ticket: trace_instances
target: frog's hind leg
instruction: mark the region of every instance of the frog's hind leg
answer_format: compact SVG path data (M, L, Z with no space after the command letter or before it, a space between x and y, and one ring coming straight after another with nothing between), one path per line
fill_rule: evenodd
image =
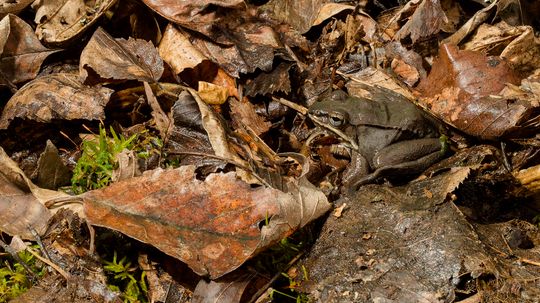
M416 160L393 165L382 167L376 170L372 173L363 177L352 184L351 189L356 190L359 186L374 182L378 179L382 177L387 177L391 179L397 179L397 177L418 175L424 171L430 166L444 157L444 154L440 152L434 152Z

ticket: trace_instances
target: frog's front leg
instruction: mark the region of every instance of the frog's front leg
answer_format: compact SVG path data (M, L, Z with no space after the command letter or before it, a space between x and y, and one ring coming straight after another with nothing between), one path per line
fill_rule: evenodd
M342 182L343 188L348 188L352 185L356 183L359 179L364 177L368 175L370 171L369 163L366 158L356 151L352 150L351 153L351 160L349 164L343 173L342 178Z
M426 138L421 139L401 141L390 145L378 151L374 156L373 163L374 172L357 180L352 185L353 190L361 185L376 181L379 178L384 177L407 176L418 174L424 171L430 166L444 157L444 153L441 150L441 141L437 138Z

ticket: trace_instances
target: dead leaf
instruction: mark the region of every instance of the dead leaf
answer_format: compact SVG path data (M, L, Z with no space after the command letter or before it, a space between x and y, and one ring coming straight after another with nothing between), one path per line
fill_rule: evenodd
M114 182L124 180L138 176L142 175L141 174L138 163L138 158L133 150L124 149L124 150L116 155L115 159L115 163L118 163L118 167L113 170L111 180Z
M0 71L7 79L13 83L20 83L35 78L40 68L43 61L51 54L60 51L48 49L41 44L34 33L32 27L15 15L10 14L3 18L0 22Z
M247 286L254 280L257 278L255 274L246 272L241 272L237 273L233 273L224 277L221 279L208 281L201 279L194 290L191 303L209 303L213 302L228 303L237 303L241 302L242 296L246 290Z
M237 179L234 173L220 174L210 174L204 182L195 179L195 166L183 166L177 169L147 171L142 176L115 183L106 188L83 193L85 214L91 224L118 230L143 242L151 244L166 253L183 261L199 275L208 275L214 279L234 270L258 251L319 216L330 207L324 196L324 201L306 196L296 202L298 196L284 193L274 189L259 187L254 189L248 184ZM269 226L263 226L261 232L259 224L269 219ZM325 209L322 213L314 208Z
M166 142L168 139L172 123L169 117L165 113L162 109L149 84L145 80L144 87L148 103L152 109L152 116L156 124L156 127L160 133L161 138Z
M271 123L267 121L256 113L254 108L252 104L245 99L243 101L239 101L235 98L231 98L229 102L231 111L231 115L232 119L237 125L241 125L248 126L255 134L259 136L269 130Z
M152 83L157 81L163 73L164 69L162 60L159 56L158 52L151 42L138 39L129 38L128 40L122 39L115 39L105 32L102 28L98 28L84 49L81 54L79 69L81 77L85 83L97 83L109 80L135 80L144 81Z
M162 57L164 61L170 65L175 73L179 74L187 68L194 68L208 58L201 53L197 48L193 46L184 32L170 23L166 28L163 37L158 47L160 56Z
M35 0L0 0L0 18L3 18L5 15L10 14L17 14L32 3Z
M37 0L32 4L32 8L37 12L34 20L37 24L36 33L39 39L51 44L64 44L72 41L89 28L109 9L116 3L116 0L107 0L96 2L88 2L76 0Z
M61 186L69 184L71 177L71 172L64 164L59 155L58 150L50 140L47 140L46 146L38 161L38 165L36 169L37 173L37 185L42 188L51 189L56 189Z
M425 39L438 33L442 29L445 24L449 22L442 8L439 0L422 0L408 21L401 28L396 34L395 39L399 40L403 39L409 35L413 43L420 39Z
M260 11L270 15L272 18L290 25L302 34L306 32L313 26L320 24L325 20L342 11L354 9L354 7L352 6L339 3L326 3L330 1L303 0L299 1L291 0L271 0L259 8Z
M234 20L234 15L229 17L234 24L230 24L228 28L223 29L225 39L224 43L219 43L203 38L198 35L190 34L189 38L193 45L205 56L217 64L232 76L238 78L242 72L244 74L253 72L259 69L264 71L268 71L272 69L274 56L277 49L282 48L282 43L273 28L259 21L239 23L239 20Z
M227 88L217 85L199 80L198 85L198 93L201 99L206 103L210 105L219 105L224 104L227 100L228 96L228 92Z
M529 117L532 111L532 104L526 99L510 100L498 95L508 83L513 84L519 83L519 79L503 59L492 56L485 56L479 52L461 51L454 46L442 45L440 51L440 55L433 65L432 71L426 79L419 84L418 89L422 94L420 104L444 121L470 135L486 139L497 139L505 135L509 136L520 128L520 124Z
M142 0L146 5L160 15L171 21L184 27L201 33L209 37L214 36L213 26L222 22L222 16L226 14L228 8L232 9L238 7L243 4L243 0L197 0L187 1L165 0Z
M0 118L0 129L4 129L8 128L10 121L16 118L20 118L33 120L41 122L51 122L51 120L70 120L75 119L96 120L104 118L104 108L108 101L113 91L110 89L102 87L90 87L82 85L77 74L58 73L38 78L26 84L15 94L10 99L4 109Z
M529 26L510 26L504 22L500 22L494 25L483 24L479 27L473 36L471 36L470 41L464 44L464 49L477 51L481 51L489 55L495 55L507 60L514 70L524 75L529 74L540 67L540 40L534 34L533 28Z
M248 96L265 95L275 93L277 92L290 93L291 89L289 74L292 64L280 63L277 67L270 72L266 73L263 72L250 82L247 83L245 87L245 95Z

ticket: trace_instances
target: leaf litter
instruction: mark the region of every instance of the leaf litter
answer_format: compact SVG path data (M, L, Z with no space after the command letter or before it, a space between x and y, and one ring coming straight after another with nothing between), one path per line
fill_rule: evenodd
M0 240L23 239L37 242L51 270L17 301L22 302L89 302L148 301L209 302L255 302L265 292L276 300L337 302L399 301L416 302L534 302L540 297L535 283L540 264L538 227L540 111L538 100L538 19L540 8L533 3L515 1L459 2L442 0L392 1L212 1L123 0L90 2L0 1L0 128ZM351 171L351 149L374 143L353 135L365 113L351 110L344 128L316 124L306 114L313 103L330 98L333 89L377 101L391 93L416 104L440 131L442 151L448 156L417 176L379 175L353 193L342 185L342 176ZM96 188L76 195L73 175L83 160L103 177ZM303 234L298 243L312 244L299 249L289 241ZM326 216L334 205L341 215ZM295 253L273 252L278 246ZM106 274L114 266L118 271L115 277ZM383 172L398 172L386 166Z

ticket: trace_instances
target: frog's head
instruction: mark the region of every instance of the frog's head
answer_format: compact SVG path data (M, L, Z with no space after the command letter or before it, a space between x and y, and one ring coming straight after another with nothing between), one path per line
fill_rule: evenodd
M350 119L350 113L351 111L349 102L347 102L347 94L342 91L335 91L326 98L313 104L310 108L309 111L310 116L316 119L320 122L324 124L329 125L336 128L342 128L349 125Z

